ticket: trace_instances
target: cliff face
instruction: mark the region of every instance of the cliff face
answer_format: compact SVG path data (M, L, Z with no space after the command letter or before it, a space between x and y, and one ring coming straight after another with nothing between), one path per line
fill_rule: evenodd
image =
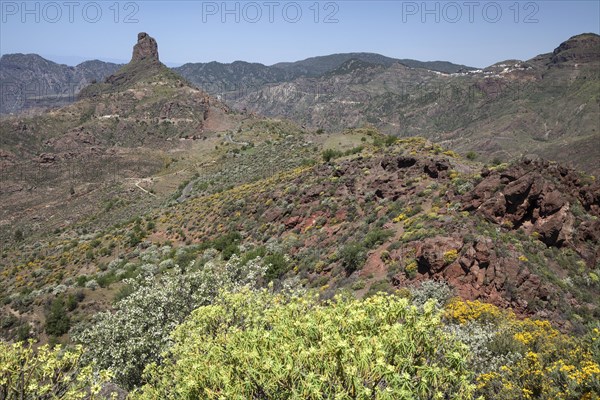
M552 64L557 65L568 63L596 63L600 62L600 36L595 34L582 34L573 37L559 45L552 53Z
M150 60L158 63L159 61L158 46L156 40L144 32L138 33L138 42L134 47L131 62L146 60Z

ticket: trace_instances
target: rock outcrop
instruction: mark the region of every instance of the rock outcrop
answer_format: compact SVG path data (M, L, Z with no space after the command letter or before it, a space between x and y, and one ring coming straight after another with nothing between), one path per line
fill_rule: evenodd
M156 40L144 32L138 33L138 42L134 47L131 62L136 62L145 60L149 60L158 63L159 61L158 46Z
M457 236L438 236L431 238L427 238L416 244L415 253L418 266L417 280L442 279L456 288L458 295L465 299L473 300L480 299L490 302L502 307L510 307L518 312L527 314L531 302L544 302L548 301L552 288L543 282L540 277L530 271L525 260L519 260L515 253L515 249L506 249L501 251L491 239L481 236L471 241L464 241L462 237ZM392 282L400 286L411 284L411 280L407 279L403 272L393 277Z
M591 267L600 259L600 250L590 252L586 244L598 242L600 224L597 219L590 221L579 221L576 215L578 208L582 208L596 218L600 217L600 185L592 180L583 182L585 178L574 170L541 160L524 160L502 171L482 170L483 178L473 190L460 198L463 205L463 210L480 214L487 220L511 229L522 229L525 233L537 235L541 241L549 247L571 247L584 256Z
M565 63L579 63L600 62L600 36L592 33L575 36L560 44L553 52L551 61L553 65L559 65Z

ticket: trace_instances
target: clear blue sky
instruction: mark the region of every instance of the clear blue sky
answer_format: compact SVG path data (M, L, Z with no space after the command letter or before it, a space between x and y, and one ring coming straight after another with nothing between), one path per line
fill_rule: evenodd
M169 65L197 62L242 60L267 64L341 52L374 52L392 57L424 60L441 60L481 67L506 59L527 59L541 53L550 52L563 41L574 35L585 32L600 33L600 1L444 1L280 1L276 0L227 2L217 1L84 1L28 2L0 0L0 54L15 53L36 53L55 61L72 65L87 59L128 62L139 31L145 31L157 39L161 60Z

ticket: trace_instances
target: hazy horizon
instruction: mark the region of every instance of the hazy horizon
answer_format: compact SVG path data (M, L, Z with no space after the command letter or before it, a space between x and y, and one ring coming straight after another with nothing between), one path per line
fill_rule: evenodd
M398 2L384 1L260 2L152 1L130 2L24 2L2 1L0 5L0 55L16 53L34 53L53 61L69 65L92 59L121 63L128 62L138 32L145 31L157 39L161 60L170 67L186 63L218 61L226 64L238 60L269 65L337 53L363 52L376 53L395 58L425 61L444 61L476 67L484 67L506 59L527 59L552 50L571 36L587 32L600 33L600 5L597 1L491 2Z

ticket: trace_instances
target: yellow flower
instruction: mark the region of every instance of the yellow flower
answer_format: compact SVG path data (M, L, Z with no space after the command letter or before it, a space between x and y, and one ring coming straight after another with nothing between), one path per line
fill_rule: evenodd
M407 217L405 213L401 213L395 218L393 220L394 223L398 223L406 219Z

